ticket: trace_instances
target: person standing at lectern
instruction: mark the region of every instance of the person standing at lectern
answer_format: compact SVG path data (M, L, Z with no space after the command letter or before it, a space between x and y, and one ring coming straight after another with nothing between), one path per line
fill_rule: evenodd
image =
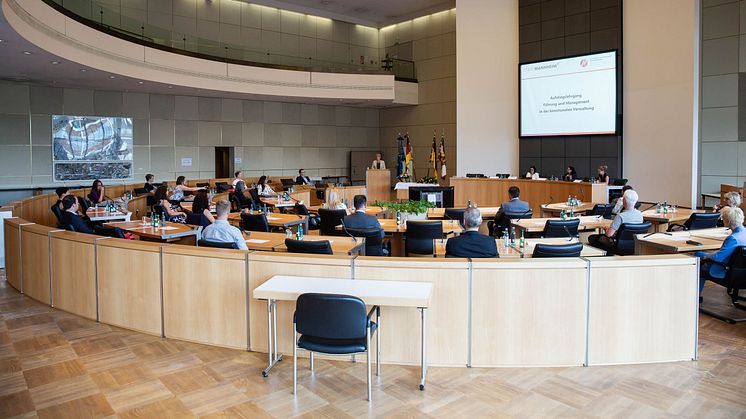
M385 161L382 158L381 152L376 154L376 158L372 163L371 168L374 169L386 169Z
M482 222L482 217L479 209L473 207L467 209L464 213L464 225L466 229L462 234L448 240L446 244L446 257L475 258L485 258L498 257L498 253L495 239L491 237L481 234L478 230Z

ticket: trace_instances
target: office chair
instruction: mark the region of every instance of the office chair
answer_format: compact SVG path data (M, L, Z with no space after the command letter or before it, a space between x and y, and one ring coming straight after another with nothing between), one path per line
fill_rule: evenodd
M235 242L220 242L202 239L200 239L197 245L200 247L221 248L222 249L239 249Z
M299 296L296 302L296 308L293 318L294 323L293 354L293 394L297 394L297 350L302 349L310 352L309 369L313 371L314 352L334 355L365 354L367 359L367 400L371 401L371 337L376 331L380 322L380 308L374 305L368 313L365 304L360 298L348 295L307 293ZM380 335L376 333L376 375L380 377ZM375 312L376 318L375 323L370 319Z
M64 228L64 226L62 223L62 210L59 206L55 204L56 205L52 205L50 209L55 216L57 220L57 225L56 223L57 228Z
M347 214L346 210L333 210L322 208L320 208L318 212L320 219L319 227L321 235L325 235L336 236L344 233L336 229L336 227L342 224L342 220Z
M251 231L270 232L270 227L267 219L266 214L253 214L241 213L240 218L241 216L240 226L242 230Z
M569 243L567 244L556 245L540 244L536 244L533 251L532 256L534 258L543 258L566 257L579 257L583 248L583 243Z
M170 217L169 218L168 214L165 209L161 204L154 204L153 207L153 212L155 212L158 216L167 221L168 221Z
M717 212L711 213L692 213L688 219L682 224L671 224L668 229L669 232L677 229L686 230L693 230L713 228L717 227L721 214Z
M188 213L186 216L185 223L192 226L199 226L204 227L208 226L212 224L207 217L203 214Z
M305 241L286 238L285 243L288 253L295 253L318 254L332 255L333 252L330 241L326 240L317 240L315 241L311 240Z
M739 293L741 289L746 289L746 246L741 246L735 250L727 264L711 261L709 262L721 265L725 268L726 273L724 278L713 278L708 275L706 279L711 281L726 288L726 292L730 296L732 305L737 308L742 310L746 310L746 306L742 305L738 300L746 300L746 297L741 297ZM733 319L716 312L711 311L705 308L700 308L700 312L704 313L719 319L733 323L736 323Z
M232 185L231 185L226 182L215 182L215 186L218 193L226 192L232 188Z
M616 233L613 239L614 245L610 248L605 249L611 254L620 255L633 255L635 250L635 244L634 239L635 235L647 233L651 227L651 223L647 222L646 223L632 224L622 224Z
M464 225L464 213L466 209L446 208L444 212L445 218L451 220L458 220L463 229Z
M405 246L405 257L410 253L424 255L434 255L434 247L433 240L443 238L443 225L441 221L407 221L406 226L406 233L404 234Z
M612 219L612 212L615 204L595 204L590 214L589 215L601 216L606 219Z
M283 187L283 191L288 190L296 185L294 179L289 179L281 178L280 181Z
M133 188L133 195L137 197L138 196L140 196L148 194L148 191L144 188Z
M542 233L542 238L574 238L578 237L578 229L580 221L579 219L570 219L568 220L547 220Z
M350 235L356 238L365 238L365 256L387 256L388 254L383 248L383 238L382 229L361 229L345 228L345 231Z
M254 205L257 208L261 207L262 203L260 197L256 188L253 188L249 190L249 192L251 197L251 201L250 205Z
M531 210L521 213L510 213L499 211L494 216L493 220L488 221L488 230L491 236L496 237L501 237L504 231L510 231L511 224L511 220L516 219L527 219L533 217L533 212Z
M210 187L210 183L208 182L198 182L200 183L196 183L196 187Z
M300 203L295 203L295 210L296 214L308 217L308 230L318 230L320 227L320 218L318 214L309 211L305 205Z
M629 179L620 178L616 178L612 183L613 186L624 186L627 184L628 180Z
M125 239L124 232L120 228L114 227L115 228L101 226L99 225L94 225L93 228L95 234L101 236L116 238Z

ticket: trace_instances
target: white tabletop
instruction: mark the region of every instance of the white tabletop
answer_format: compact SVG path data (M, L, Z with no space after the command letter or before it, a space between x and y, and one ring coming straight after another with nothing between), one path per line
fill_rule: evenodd
M439 187L439 184L418 183L414 182L397 182L395 185L394 189L396 190L407 189L407 190L411 187Z
M428 307L432 291L432 283L395 281L360 280L291 276L275 275L254 290L253 297L257 299L270 299L284 301L295 301L303 293L341 294L356 296L369 305L409 307Z

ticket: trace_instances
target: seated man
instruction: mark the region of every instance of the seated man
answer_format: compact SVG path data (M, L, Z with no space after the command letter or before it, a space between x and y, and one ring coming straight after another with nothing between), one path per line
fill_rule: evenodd
M311 184L312 183L309 177L305 175L305 170L303 169L299 169L299 175L295 178L295 183L301 185L307 184Z
M520 189L516 186L511 186L508 191L510 197L510 201L502 203L500 210L501 212L514 214L517 213L523 213L528 212L530 208L528 203L519 199L520 195Z
M69 188L65 187L57 187L55 191L58 197L58 199L55 204L56 205L62 209L62 201L69 193Z
M479 209L475 208L469 208L464 213L464 221L465 231L458 236L448 240L446 246L446 257L475 258L483 258L498 257L498 253L495 239L489 236L482 235L478 230L482 222L482 218Z
M726 271L725 267L729 262L731 256L738 247L746 246L746 229L743 225L744 219L743 211L737 207L723 207L721 210L724 225L731 230L731 234L726 238L718 251L713 253L699 252L694 255L701 258L700 273L700 295L703 290L705 281L712 278L719 279L725 278Z
M366 214L367 199L365 195L354 195L353 202L356 211L353 214L345 216L343 220L343 223L346 228L357 229L380 229L381 227L378 219L374 216ZM383 236L383 230L381 230L381 236Z
M154 175L152 174L146 174L145 179L147 180L146 181L143 187L148 193L153 193L156 188L157 187L153 184L154 182Z
M202 239L215 242L229 243L233 242L237 245L239 249L248 250L243 234L238 228L231 225L227 221L231 206L227 200L222 200L216 203L216 220L210 225L204 228L202 235Z
M63 212L60 220L62 225L67 226L71 226L73 230L77 232L93 234L94 232L92 228L88 225L78 213L78 201L76 196L68 195L62 199L62 204Z
M622 224L638 224L643 222L643 217L641 212L635 208L638 199L638 195L636 191L630 189L626 191L622 197L623 203L623 210L615 216L609 228L606 229L604 235L597 234L589 236L588 241L590 245L599 248L608 249L614 246L612 239Z

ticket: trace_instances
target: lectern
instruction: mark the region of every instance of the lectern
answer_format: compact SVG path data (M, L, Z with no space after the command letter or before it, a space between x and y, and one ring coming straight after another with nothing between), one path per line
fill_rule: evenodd
M386 201L390 200L391 186L390 171L386 169L367 169L366 174L367 198L370 203L377 201Z

